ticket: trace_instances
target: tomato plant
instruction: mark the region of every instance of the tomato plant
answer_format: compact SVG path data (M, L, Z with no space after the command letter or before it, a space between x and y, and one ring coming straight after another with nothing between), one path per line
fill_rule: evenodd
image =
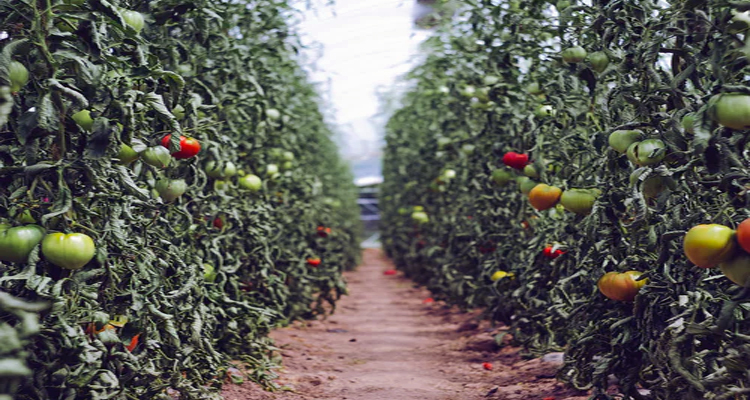
M43 238L41 249L43 255L49 262L65 269L76 270L81 269L93 259L96 251L96 247L92 238L85 234L79 233L74 233L66 234L57 232L48 234Z

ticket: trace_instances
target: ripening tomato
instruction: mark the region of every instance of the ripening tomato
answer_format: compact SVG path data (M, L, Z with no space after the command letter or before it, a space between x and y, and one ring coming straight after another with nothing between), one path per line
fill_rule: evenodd
M615 272L608 272L599 279L597 285L601 293L605 296L613 300L620 301L633 301L640 289L647 284L648 279L636 280L643 274L638 271L628 271L623 273Z
M74 270L81 269L93 259L96 251L96 247L92 238L85 234L79 233L74 233L66 234L57 232L48 234L43 238L41 250L45 258L51 263L63 268Z
M555 206L558 202L562 194L562 190L558 187L550 186L546 184L538 184L528 193L529 201L534 208L540 211L548 209Z
M187 159L191 158L195 156L200 152L201 148L199 141L195 139L183 136L180 136L180 150L172 153L171 152L171 156L178 159ZM169 134L163 137L161 142L162 146L169 149L170 140L172 135Z
M529 163L529 155L525 154L513 152L506 152L502 160L505 165L518 170L523 170L525 166Z
M699 267L706 268L714 267L719 264L732 258L736 250L735 237L735 231L729 227L717 224L701 224L690 229L685 236L683 243L685 254L689 260Z
M35 225L29 225L13 227L8 224L0 224L0 261L19 263L25 262L36 245L42 241L45 231L41 226Z

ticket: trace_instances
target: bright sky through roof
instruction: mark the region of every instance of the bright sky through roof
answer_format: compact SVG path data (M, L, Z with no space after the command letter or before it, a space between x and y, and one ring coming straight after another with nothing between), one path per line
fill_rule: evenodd
M430 35L429 31L414 29L413 16L416 5L416 0L337 0L333 7L316 3L314 11L305 11L305 18L299 26L304 44L312 47L305 50L307 56L316 62L310 76L314 83L318 83L323 98L335 111L334 117L342 136L339 140L343 156L351 161L358 177L379 174L380 152L384 120L376 118L381 106L378 90L390 91L398 77L411 68L420 43Z

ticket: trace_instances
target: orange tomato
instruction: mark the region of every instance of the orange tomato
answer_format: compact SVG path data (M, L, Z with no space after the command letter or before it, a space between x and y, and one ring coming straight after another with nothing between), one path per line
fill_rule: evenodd
M531 205L536 209L542 211L555 206L558 202L562 194L562 190L559 188L554 186L550 186L546 184L538 184L528 194Z
M608 272L599 279L597 285L601 293L605 296L613 300L620 301L633 301L640 288L647 284L647 279L636 281L642 273L638 271L628 271L623 273L615 272Z

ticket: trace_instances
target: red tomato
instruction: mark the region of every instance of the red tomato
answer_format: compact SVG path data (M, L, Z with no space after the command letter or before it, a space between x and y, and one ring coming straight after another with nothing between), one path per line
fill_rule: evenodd
M423 304L429 304L434 302L434 299L430 297L427 298L423 300Z
M321 264L321 259L316 257L314 258L309 258L307 259L307 263L311 266L316 267Z
M486 362L482 364L482 365L485 370L487 370L491 371L493 368L493 364L488 362Z
M317 228L317 232L318 236L323 237L327 237L331 232L331 228L327 227L319 226Z
M544 248L543 253L544 256L551 259L555 259L566 252L558 248L553 251L553 246L549 245Z
M218 229L222 229L224 225L224 220L220 217L216 217L213 221L213 226Z
M198 154L201 148L200 143L195 139L183 136L180 136L180 150L171 154L173 158L182 159L188 159L193 157ZM172 134L168 134L162 139L161 143L163 147L169 148L169 144L171 139Z
M383 272L384 275L396 275L397 273L397 271L393 269L390 269Z
M750 217L741 222L738 226L736 230L736 237L739 244L742 249L750 253Z
M507 152L503 157L503 163L508 166L515 169L522 170L529 162L529 156L526 154L511 152Z

